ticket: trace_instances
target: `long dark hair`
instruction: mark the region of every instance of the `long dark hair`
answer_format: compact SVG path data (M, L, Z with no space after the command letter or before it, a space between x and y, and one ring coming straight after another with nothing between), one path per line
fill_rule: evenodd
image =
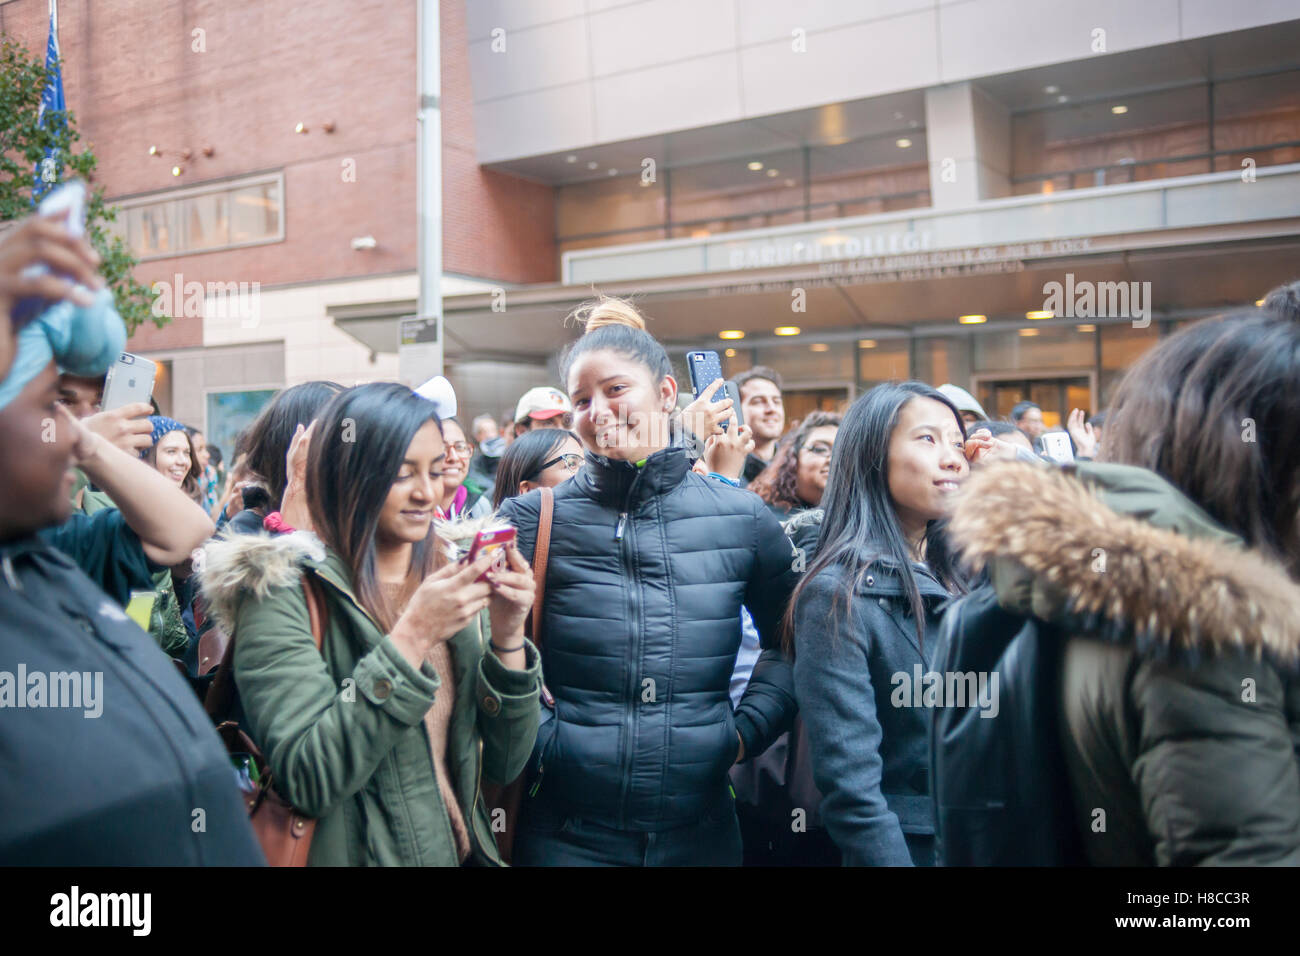
M343 387L337 383L325 381L312 381L283 389L274 396L242 436L242 447L247 453L245 465L266 489L270 497L270 510L280 508L286 485L285 458L297 426L309 424L318 413Z
M798 456L803 449L812 430L822 427L839 427L843 421L840 415L819 410L811 412L791 433L781 439L771 462L747 487L766 502L791 510L807 507L813 503L802 501L797 493Z
M964 439L966 430L956 406L934 387L915 381L880 384L856 400L846 413L840 426L823 503L823 518L817 553L792 595L785 616L785 644L792 651L795 608L804 588L819 572L840 564L849 571L832 603L832 622L836 619L841 603L851 620L852 598L874 563L883 559L897 566L920 639L924 638L924 605L913 573L911 553L889 490L889 444L904 405L918 397L936 400L950 409ZM932 572L949 592L960 593L966 589L965 576L952 560L949 549L941 547L936 539L942 534L941 521L930 521L926 529L926 550Z
M521 494L520 484L538 471L542 465L553 457L567 440L571 439L581 446L581 439L572 431L548 428L540 429L535 428L514 439L502 455L496 473L493 498L494 508L499 508L503 501Z
M1145 467L1163 476L1222 525L1284 566L1292 576L1300 580L1300 443L1296 439L1300 408L1300 322L1266 310L1242 310L1197 322L1164 340L1137 360L1120 383L1108 415L1100 460Z
M307 502L316 531L325 544L338 553L352 573L353 585L359 601L386 632L395 624L396 611L379 586L375 565L375 534L379 516L415 433L429 421L440 427L435 405L400 383L373 383L342 390L317 414L318 424L312 438L307 465ZM431 529L428 536L413 548L408 589L433 571L437 562L436 533Z

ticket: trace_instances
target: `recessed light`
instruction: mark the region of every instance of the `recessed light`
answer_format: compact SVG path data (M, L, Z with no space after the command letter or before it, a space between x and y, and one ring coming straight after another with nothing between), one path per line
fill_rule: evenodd
M774 328L774 334L778 336L796 336L802 333L800 327L788 326Z
M1092 333L1096 331L1096 325L1092 324L1081 324L1076 326L1076 331L1083 333Z
M896 146L901 149L906 149L912 147L912 140L907 138L901 138L896 141Z
M736 356L736 350L733 348L729 348L725 350L725 357L732 358Z
M613 176L617 175L618 170L615 168L609 168L606 175Z
M589 170L593 170L598 169L599 163L595 161L588 161L586 166Z
M1022 337L1031 337L1039 335L1039 330L1035 328L1023 328L1019 330L1019 335Z
M566 156L565 161L567 163L575 163L577 160L577 156L572 154Z
M1053 95L1058 94L1060 90L1059 86L1053 84L1048 86L1044 87L1044 93L1048 95Z
M294 131L299 134L303 134L307 132L307 128L305 124L301 121L296 124Z
M1026 312L1025 317L1030 320L1041 320L1054 318L1054 312L1050 310L1038 310Z
M810 346L811 351L820 353L829 351L829 345L824 343L817 343Z
M766 171L766 177L773 178L779 175L779 170L775 168L768 168Z
M159 148L155 145L151 145L149 148L149 156L157 156L160 152Z
M1057 102L1063 104L1069 102L1069 96L1064 94L1057 96Z
M183 167L176 165L172 167L171 172L174 177L179 177L183 171Z
M718 333L720 339L729 340L737 340L745 338L745 332L741 330L723 330Z
M1120 115L1124 114L1128 112L1128 106L1120 104L1112 107L1111 112L1116 115Z
M752 161L747 164L747 168L752 171L759 171L763 169L764 165L761 161Z
M987 322L987 316L980 314L961 315L958 319L959 323L968 325L975 324L981 324Z
M867 339L859 340L858 344L860 349L866 349L875 348L877 344L876 340Z
M1255 301L1255 307L1263 307L1265 300L1262 298Z

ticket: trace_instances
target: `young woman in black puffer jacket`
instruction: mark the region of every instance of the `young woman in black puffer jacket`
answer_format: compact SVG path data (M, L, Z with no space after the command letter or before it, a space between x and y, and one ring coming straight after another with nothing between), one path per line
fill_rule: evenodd
M544 675L554 706L544 706L514 847L516 865L740 865L741 840L727 774L734 762L759 754L790 725L794 712L791 666L778 648L780 619L797 578L791 543L758 496L691 471L684 448L669 439L669 421L678 395L668 356L629 304L605 297L583 310L588 330L562 357L561 372L573 403L576 430L587 449L586 463L573 479L556 488L541 638ZM745 694L733 712L727 688L741 638L740 610L748 607L766 647ZM520 550L533 562L540 511L540 490L505 502L499 514L519 529Z

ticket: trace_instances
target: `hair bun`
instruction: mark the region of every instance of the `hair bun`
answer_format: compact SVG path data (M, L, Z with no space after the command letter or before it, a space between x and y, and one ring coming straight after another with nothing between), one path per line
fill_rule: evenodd
M642 331L646 331L646 323L644 318L630 302L616 297L600 295L596 300L582 304L570 314L569 319L584 326L584 334L588 334L606 326L621 325Z

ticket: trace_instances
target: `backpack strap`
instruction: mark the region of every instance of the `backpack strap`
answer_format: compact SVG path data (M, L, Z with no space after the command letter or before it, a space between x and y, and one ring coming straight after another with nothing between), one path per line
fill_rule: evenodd
M546 575L554 507L554 494L551 488L544 486L541 490L541 508L536 542L534 550L533 569L535 580L535 595L531 617L528 622L529 637L540 650L541 644L543 609L546 581Z

